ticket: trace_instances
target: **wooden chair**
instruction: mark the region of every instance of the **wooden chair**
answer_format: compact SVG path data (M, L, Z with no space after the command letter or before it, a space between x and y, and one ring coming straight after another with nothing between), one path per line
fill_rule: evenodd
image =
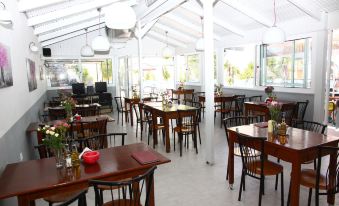
M84 197L82 195L86 194L87 190L75 190L77 191L67 192L59 192L56 194L46 197L42 198L47 202L48 202L49 206L51 206L56 203L64 203L59 205L67 205L72 202L77 201L75 200L79 199L78 203L80 204L78 205L82 205L86 206L86 198L82 198ZM41 144L33 148L37 149L39 154L41 160L42 159L52 157L54 156L50 149L47 148L46 145ZM80 199L78 198L83 197Z
M257 122L257 117L243 116L234 116L236 117L232 117L226 118L223 120L225 132L226 136L227 144L229 144L228 128L237 126L246 125L252 123ZM241 157L241 154L239 145L236 143L235 142L234 149L234 155L240 157ZM226 180L228 180L229 169L227 163L227 167ZM259 155L259 153L254 154L257 155Z
M146 106L144 106L143 109L145 115L145 119L148 125L148 146L150 143L150 137L154 129L156 132L160 130L162 131L163 141L164 145L165 143L165 127L163 123L161 122L153 122L153 118L152 117L153 115L151 110ZM153 148L155 148L155 141L153 138Z
M80 115L84 117L91 116L95 116L100 114L99 109L96 105L91 105L87 107L77 107L74 109L74 113Z
M157 166L154 166L145 173L141 175L136 176L129 180L116 181L112 182L97 180L90 180L88 183L94 187L95 195L95 205L98 206L108 205L127 206L141 206L139 205L149 206L150 204L151 187L154 187L154 172ZM101 186L112 188L110 198L108 202L104 203L103 195L100 191Z
M292 127L293 127L297 128L314 132L322 134L324 134L327 127L328 126L317 122L309 121L297 120L293 120L292 123Z
M144 123L147 123L148 122L144 115L143 116L142 110L143 112L142 106L143 108L143 104L139 104L141 103L137 104L134 104L132 105L134 113L135 113L136 117L136 136L137 138L138 130L138 126L140 123L140 131L141 141L142 139L143 133Z
M244 107L244 103L246 98L245 95L235 95L234 98L234 103L233 116L241 116L243 115Z
M219 104L216 108L215 106L214 117L215 118L216 118L216 114L219 113L220 113L220 128L222 128L222 120L227 117L226 116L231 114L233 102L234 101L234 97L215 97L215 103Z
M295 111L295 115L294 115L296 119L300 120L304 120L304 118L308 104L309 104L309 100L307 100L303 102L297 102L296 108Z
M48 108L48 113L50 121L51 120L61 120L66 118L67 117L67 113L66 113L65 109L61 108Z
M302 169L300 177L300 185L309 188L308 202L308 206L312 205L311 204L312 191L315 189L315 206L319 206L319 196L321 195L336 194L339 192L339 169L338 171L339 163L339 159L338 155L339 147L319 146L318 149L318 163L317 168L313 170L311 169ZM335 170L333 176L330 176L329 169L329 165L327 168L326 173L322 173L322 168L321 170L322 163L322 159L324 155L332 154L332 152L336 154L337 161L334 170ZM289 193L287 205L289 205L290 201L290 195Z
M292 121L295 117L296 104L290 103L292 104L283 104L282 109L281 107L281 112L284 113L285 117L285 121L287 125L292 125Z
M254 102L261 102L262 100L262 95L256 95L258 96L253 96L249 97L249 101Z
M186 89L188 90L184 90L184 95L183 100L186 104L190 104L194 101L193 97L194 99L194 89Z
M87 190L86 190L82 192L78 194L78 195L63 203L58 205L59 206L69 206L73 203L77 201L78 201L78 206L87 206L86 196Z
M124 121L123 120L125 114L127 113L127 121L128 119L128 115L129 117L128 113L131 112L130 110L124 107L123 106L122 97L114 97L115 100L118 113L118 123L119 121L120 113L122 117L122 126Z
M201 116L202 106L200 102L192 102L192 107L198 108L197 109L197 119L196 123L199 140L200 146L201 144L201 139L200 128L199 124L201 121Z
M196 154L198 154L197 141L197 127L198 121L197 114L197 110L181 110L177 109L178 115L177 124L173 131L179 134L178 135L178 136L180 148L180 156L182 156L182 149L183 139L185 136L185 142L187 142L187 146L188 148L189 141L188 136L191 135L193 140L194 146L196 150ZM175 149L175 133L174 135L174 151Z
M205 96L205 92L196 92L192 95L194 96L193 99L194 102L198 102L201 103L201 107L202 115L204 118L205 108L205 103L204 101L200 101L199 96Z
M73 122L71 125L71 131L73 139L78 139L90 137L95 136L101 134L106 134L107 132L107 123L108 119L106 118L97 118L96 121L92 122Z
M242 172L239 193L238 201L241 201L241 196L242 190L245 190L245 177L246 175L254 178L260 180L259 195L259 201L258 205L261 206L262 198L263 193L264 195L264 181L266 176L281 175L281 206L285 205L284 204L283 167L279 164L270 161L265 157L264 146L266 138L262 137L251 137L243 135L238 133L237 137L241 154L242 164ZM260 155L256 155L259 149ZM256 149L252 148L255 147Z

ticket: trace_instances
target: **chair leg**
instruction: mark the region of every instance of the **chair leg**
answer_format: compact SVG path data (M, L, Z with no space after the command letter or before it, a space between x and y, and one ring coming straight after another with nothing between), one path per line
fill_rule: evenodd
M229 167L228 162L227 160L227 167L226 180L228 180L229 171Z
M265 178L261 177L260 182L259 197L259 201L258 205L261 206L262 198L262 196L264 192L263 189L264 191L264 179Z
M178 134L179 141L180 147L180 158L182 155L182 149L183 135L182 134Z
M176 143L175 139L176 137L176 133L175 131L173 136L174 138L173 145L174 143L174 150L175 152L175 147Z
M277 190L278 185L278 181L279 175L277 173L275 183L275 190Z
M281 206L284 206L284 176L282 171L281 174Z
M287 202L287 206L291 205L290 204L290 193L291 187L291 183L290 181L289 188L288 197Z
M199 124L197 125L199 138L200 146L201 144L201 140L200 129Z
M241 201L241 197L243 186L244 175L245 175L244 171L242 171L241 179L240 183L239 192L238 201Z
M308 202L308 206L309 206L311 205L311 201L312 197L311 199L312 195L312 188L309 188Z
M136 139L137 137L138 127L138 123L136 123Z

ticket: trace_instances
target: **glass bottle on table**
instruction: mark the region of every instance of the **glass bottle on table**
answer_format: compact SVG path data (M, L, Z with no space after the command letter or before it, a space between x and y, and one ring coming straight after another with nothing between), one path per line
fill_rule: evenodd
M79 154L77 150L77 147L74 143L72 146L72 150L71 155L72 163L73 167L76 167L80 165L80 163Z
M285 136L286 134L287 129L287 125L285 121L285 114L283 111L282 116L282 121L280 125L279 134Z

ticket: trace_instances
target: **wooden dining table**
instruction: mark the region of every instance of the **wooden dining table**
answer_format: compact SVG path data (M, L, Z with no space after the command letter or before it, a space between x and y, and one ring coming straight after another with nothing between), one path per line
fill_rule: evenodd
M267 128L259 127L252 124L250 125L246 125L234 127L228 129L229 135L229 154L228 158L229 172L229 183L231 188L233 188L234 180L234 143L237 142L237 129L240 134L252 137L265 137L269 138L265 142L264 154L273 156L292 164L291 179L291 189L290 193L291 203L292 206L299 206L300 181L301 165L305 162L313 160L317 158L318 146L338 146L339 137L333 136L329 136L300 129L289 127L287 131L287 143L278 140L282 140L268 135ZM334 174L336 165L336 154L330 154L330 176ZM327 202L334 205L334 195L328 195ZM257 148L255 149L259 149L259 144Z
M168 164L170 160L152 149L143 143L137 143L128 145L99 150L100 154L100 159L94 164L89 164L81 163L79 168L65 169L56 169L55 158L48 158L8 164L5 168L0 178L0 199L18 196L18 206L31 206L35 204L33 200L63 192L69 192L76 191L80 189L87 189L89 186L88 181L94 179L98 180L111 181L119 180L136 176L142 174L155 165ZM159 161L149 164L141 164L132 157L133 152L149 151L154 154ZM150 205L154 206L154 184L151 188Z
M163 106L161 102L146 102L148 103L143 103L143 106L148 108L151 111L152 115L152 120L153 122L157 122L157 117L161 117L162 118L165 129L165 138L166 152L169 153L170 151L170 135L169 131L170 129L169 124L169 120L172 119L177 119L178 117L178 110L197 110L198 108L190 106L177 104L173 104L170 106ZM153 127L153 140L156 144L157 142L157 132L155 127Z

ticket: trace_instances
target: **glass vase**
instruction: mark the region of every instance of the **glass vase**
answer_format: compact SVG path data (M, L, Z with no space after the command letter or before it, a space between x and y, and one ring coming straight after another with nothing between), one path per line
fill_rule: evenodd
M58 168L62 168L64 164L64 156L62 148L53 148L52 151L53 149L54 158L55 156L56 166Z

